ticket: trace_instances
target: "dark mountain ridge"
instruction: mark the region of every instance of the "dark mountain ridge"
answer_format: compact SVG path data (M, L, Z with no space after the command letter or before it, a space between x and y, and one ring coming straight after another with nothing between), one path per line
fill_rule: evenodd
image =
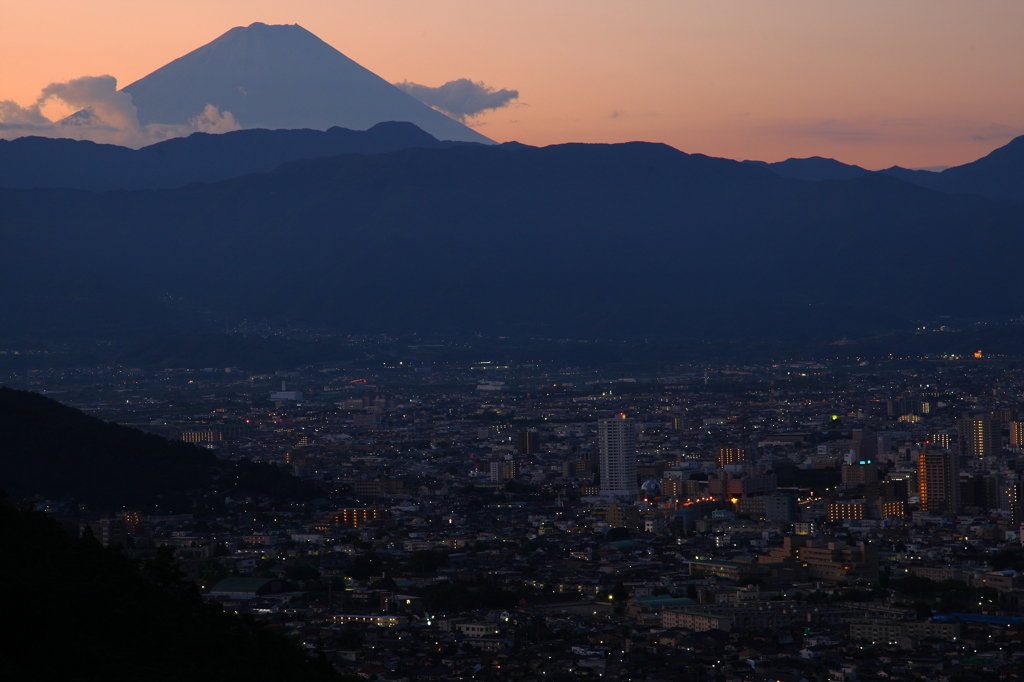
M1024 136L1020 136L976 161L939 171L914 170L895 166L877 172L914 184L950 194L973 194L997 200L1024 200ZM768 163L760 161L745 161L744 163L767 168L781 177L814 181L857 178L872 172L858 166L820 157L801 159L792 158L782 162Z
M473 143L440 141L412 124L403 122L384 122L363 131L335 127L322 131L308 129L288 130L249 129L219 134L195 133L187 137L171 139L136 150L126 147L77 140L28 137L0 141L0 187L23 188L58 187L101 191L115 189L153 189L177 187L195 182L213 182L270 170L288 161L346 154L376 154L414 147L440 148Z
M125 147L74 140L31 137L0 141L0 187L21 188L59 187L100 191L115 189L158 189L178 187L195 182L209 183L272 170L286 162L348 154L378 154L410 148L444 148L472 143L438 140L409 122L385 122L363 131L334 127L326 131L249 129L216 135L201 133L169 140L135 150ZM896 166L876 172L913 184L949 194L972 194L998 200L1024 200L1024 135L975 162L937 172L907 169ZM765 169L782 178L812 181L853 179L873 173L863 168L819 156L772 163L745 160L743 164ZM510 150L527 146L508 142L500 147Z
M683 153L664 145L634 143L615 145L562 145L543 148L456 147L445 149L410 149L370 156L348 155L287 163L272 172L170 190L94 193L66 190L0 190L0 235L9 248L0 253L0 283L8 293L0 310L1 326L46 335L150 329L173 318L179 329L204 308L217 320L260 320L362 332L488 333L550 337L760 339L851 335L905 327L931 315L1014 317L1022 289L1012 256L1024 240L1024 205L937 193L876 173L845 181L808 182L783 178L750 164Z
M971 163L947 169L934 175L938 176L936 183L932 187L946 192L971 193L996 199L1024 200L1024 136L1019 136L1006 145Z
M780 177L812 181L829 180L843 180L859 177L871 172L858 166L846 164L833 159L815 156L801 159L791 158L781 162L769 163L761 161L743 161L745 163L767 168Z

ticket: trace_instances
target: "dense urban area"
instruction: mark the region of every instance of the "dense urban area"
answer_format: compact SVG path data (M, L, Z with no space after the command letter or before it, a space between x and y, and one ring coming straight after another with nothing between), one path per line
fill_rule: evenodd
M375 358L261 374L234 367L146 370L115 366L10 372L0 383L40 393L102 419L210 450L222 459L271 463L317 486L309 499L208 497L147 508L96 508L70 500L36 498L31 502L67 527L141 559L172 550L178 566L208 600L266 622L345 674L372 680L712 680L758 682L1017 680L1024 665L1024 563L1020 542L1024 510L1024 367L980 352L971 357L791 362L753 366L570 367L488 361L443 364Z

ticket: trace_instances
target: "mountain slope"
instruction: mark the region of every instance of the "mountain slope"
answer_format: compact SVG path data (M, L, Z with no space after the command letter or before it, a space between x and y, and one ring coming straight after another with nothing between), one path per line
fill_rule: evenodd
M1024 200L1024 136L1020 136L982 158L970 163L936 172L910 169L895 166L876 172L919 186L951 194L973 194L996 200ZM849 179L862 176L870 172L858 166L845 164L835 160L818 157L803 159L792 158L782 162L770 163L759 161L743 162L768 169L780 177L815 181Z
M214 318L314 325L351 332L478 332L554 338L663 338L752 339L850 335L910 325L924 316L1013 317L1024 290L1012 257L1024 244L1024 206L939 194L876 173L845 181L808 182L784 179L751 164L686 154L663 145L634 143L617 145L565 145L541 148L466 147L404 150L373 156L351 155L292 162L270 173L172 190L96 194L55 190L0 190L0 238L10 247L0 253L0 283L7 293L0 309L0 326L11 329L69 330L73 314L82 331L98 320L134 325L165 315L165 301L211 309Z
M276 497L313 497L317 491L306 483L270 466L241 462L222 462L209 452L184 442L171 441L127 427L105 422L35 393L0 387L0 484L14 499L39 494L58 499L75 499L108 506L163 504L189 490L207 493L219 488L222 493L233 488Z
M937 188L948 192L971 193L996 199L1024 200L1024 136L1019 136L1004 146L995 150L981 159L964 165L947 169L938 174Z
M410 123L385 121L362 132L336 127L326 130L241 130L216 135L196 133L184 138L174 138L136 150L121 146L58 138L27 137L0 141L0 187L28 188L41 187L62 187L99 191L113 189L151 189L176 187L195 182L214 182L253 173L269 171L288 161L351 153L375 154L413 147L437 148L469 143L442 142Z
M243 128L293 129L308 128L323 130L337 126L363 131L382 121L409 121L441 140L492 143L488 138L425 105L388 83L298 25L270 25L258 23L232 29L218 38L123 88L131 95L141 124L186 125L210 104L231 113Z

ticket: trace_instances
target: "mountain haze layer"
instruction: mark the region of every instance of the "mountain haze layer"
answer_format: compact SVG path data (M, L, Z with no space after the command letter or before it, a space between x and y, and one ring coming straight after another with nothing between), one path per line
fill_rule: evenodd
M140 124L187 125L209 105L231 113L242 128L294 129L307 128L323 130L338 126L362 131L384 121L409 121L440 140L492 143L488 138L425 105L363 67L300 26L255 24L233 28L222 36L125 87L137 109Z

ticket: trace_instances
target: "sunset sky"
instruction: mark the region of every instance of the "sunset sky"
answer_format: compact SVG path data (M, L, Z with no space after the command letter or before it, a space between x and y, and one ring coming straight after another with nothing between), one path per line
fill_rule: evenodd
M444 0L372 1L312 0L105 0L34 3L6 1L0 26L0 98L28 107L50 82L111 74L122 87L237 26L254 22L299 24L389 82L409 81L434 87L461 77L520 92L518 102L471 119L478 131L497 141L517 140L527 143L658 141L687 151L739 159L781 160L789 157L826 156L872 168L956 165L979 158L1024 131L1024 2L932 0L746 2L667 0L517 0L513 2Z

